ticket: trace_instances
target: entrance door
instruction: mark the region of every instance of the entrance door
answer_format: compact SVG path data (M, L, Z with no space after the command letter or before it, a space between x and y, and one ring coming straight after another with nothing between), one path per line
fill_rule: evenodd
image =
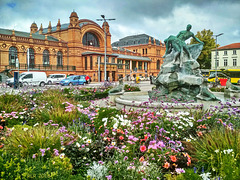
M108 82L110 79L109 75L109 71L107 71L107 75L106 76Z
M112 81L115 81L115 71L112 71Z

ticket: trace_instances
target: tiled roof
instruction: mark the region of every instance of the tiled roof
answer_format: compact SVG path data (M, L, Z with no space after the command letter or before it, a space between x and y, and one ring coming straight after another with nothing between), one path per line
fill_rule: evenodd
M66 24L61 24L61 26L60 30L63 30L68 29L70 23L64 23ZM91 22L82 22L80 23L79 24L80 28L81 27L86 24L91 24ZM51 32L55 32L57 30L57 26L53 26L51 30ZM45 34L48 33L48 28L43 28L43 32L41 33ZM39 30L35 33L38 34L39 34Z
M240 43L234 43L224 46L218 48L218 50L222 50L227 49L225 50L230 49L240 49Z
M15 31L15 36L22 37L30 38L30 33L18 31ZM8 35L12 35L12 30L6 29L1 29L0 27L0 34ZM45 35L42 35L34 33L32 35L33 40L34 39L38 39L43 40L45 39ZM59 41L58 39L51 36L47 36L47 39L50 41Z
M151 41L151 44L154 44L154 38L146 34L141 34L139 35L134 35L125 37L121 39L120 40L113 43L112 44L113 47L130 46L132 46L142 44L148 44L149 40L150 37ZM159 40L155 39L156 44L159 45L163 45Z

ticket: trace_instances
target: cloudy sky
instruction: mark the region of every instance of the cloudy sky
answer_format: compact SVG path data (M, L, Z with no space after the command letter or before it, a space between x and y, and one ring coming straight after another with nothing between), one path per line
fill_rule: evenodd
M69 16L73 10L78 13L79 19L89 19L95 21L103 14L108 18L116 18L116 20L109 22L110 27L110 31L112 35L112 43L126 36L140 34L144 33L162 41L170 35L176 35L180 31L185 29L187 24L192 24L192 32L195 34L204 29L210 29L215 34L224 33L224 35L218 37L218 42L221 46L233 43L240 42L240 0L0 0L0 28L13 29L20 31L29 32L31 24L35 21L39 28L41 23L43 24L43 28L46 28L51 20L52 27L56 25L59 18L62 24L69 22ZM102 26L102 22L97 21L98 24Z

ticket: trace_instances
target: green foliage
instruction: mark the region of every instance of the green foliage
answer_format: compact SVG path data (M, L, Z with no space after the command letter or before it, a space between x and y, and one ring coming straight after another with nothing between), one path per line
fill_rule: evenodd
M215 92L224 92L224 89L226 88L213 87L209 89L212 91Z
M62 135L58 133L58 129L54 127L44 126L37 126L32 128L32 127L24 125L25 126L14 126L14 128L11 133L9 137L7 137L4 143L5 143L4 149L5 149L10 153L14 154L15 155L19 155L22 157L32 157L34 153L35 154L37 155L37 154L41 156L40 149L45 149L50 148L50 150L49 151L45 150L45 157L50 157L52 154L53 149L60 149L61 145L60 136Z
M211 69L211 49L212 51L215 47L216 49L216 43L214 37L212 36L213 34L214 33L210 30L203 29L200 33L199 30L195 36L200 40L203 42L204 42L204 46L200 55L197 60L200 65L200 68L203 69ZM191 40L190 44L194 44L198 43L195 39L191 39Z
M72 166L70 162L70 159L66 158L61 159L58 157L50 158L43 162L41 158L36 159L26 158L24 159L13 155L4 150L0 150L0 178L3 179L57 179L65 180L63 179L69 179L73 176L71 175L72 171Z
M5 113L10 113L14 111L17 111L24 107L25 107L25 103L26 103L24 99L21 95L17 94L9 94L7 93L0 96L0 112L3 111L7 112Z
M127 92L140 91L141 91L139 87L137 86L132 85L128 84L125 84L124 87L124 91Z
M216 176L227 177L231 177L230 179L240 179L239 167L240 169L240 160L239 156L240 148L240 132L237 130L232 130L224 127L222 128L214 128L208 133L203 135L202 137L190 142L191 148L188 147L188 149L197 161L199 168L203 166L214 173Z

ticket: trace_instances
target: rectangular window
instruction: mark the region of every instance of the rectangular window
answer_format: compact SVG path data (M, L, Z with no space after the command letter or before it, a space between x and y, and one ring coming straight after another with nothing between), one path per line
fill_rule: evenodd
M237 66L237 59L233 59L233 66Z
M145 50L145 54L147 54L147 47Z
M146 62L144 62L144 70L147 71L148 67L148 63Z
M224 51L224 55L227 55L227 51Z
M142 49L142 53L144 56L144 49Z
M219 65L219 60L216 60L215 62L215 66L218 67Z
M224 66L228 66L228 62L227 59L224 59Z
M132 61L132 68L133 70L136 69L136 61Z
M119 59L117 60L118 68L119 69L123 69L123 65L121 64L123 64L123 60Z
M106 63L110 62L109 61L109 57L106 57Z
M85 57L85 70L87 70L87 57Z
M142 70L142 62L138 62L138 69L141 70Z
M130 69L130 60L125 60L125 67L126 69Z
M236 50L233 50L233 55L236 55L237 54Z
M90 56L90 70L94 69L93 68L93 58L94 57Z
M115 59L116 58L112 57L111 63L115 63Z

